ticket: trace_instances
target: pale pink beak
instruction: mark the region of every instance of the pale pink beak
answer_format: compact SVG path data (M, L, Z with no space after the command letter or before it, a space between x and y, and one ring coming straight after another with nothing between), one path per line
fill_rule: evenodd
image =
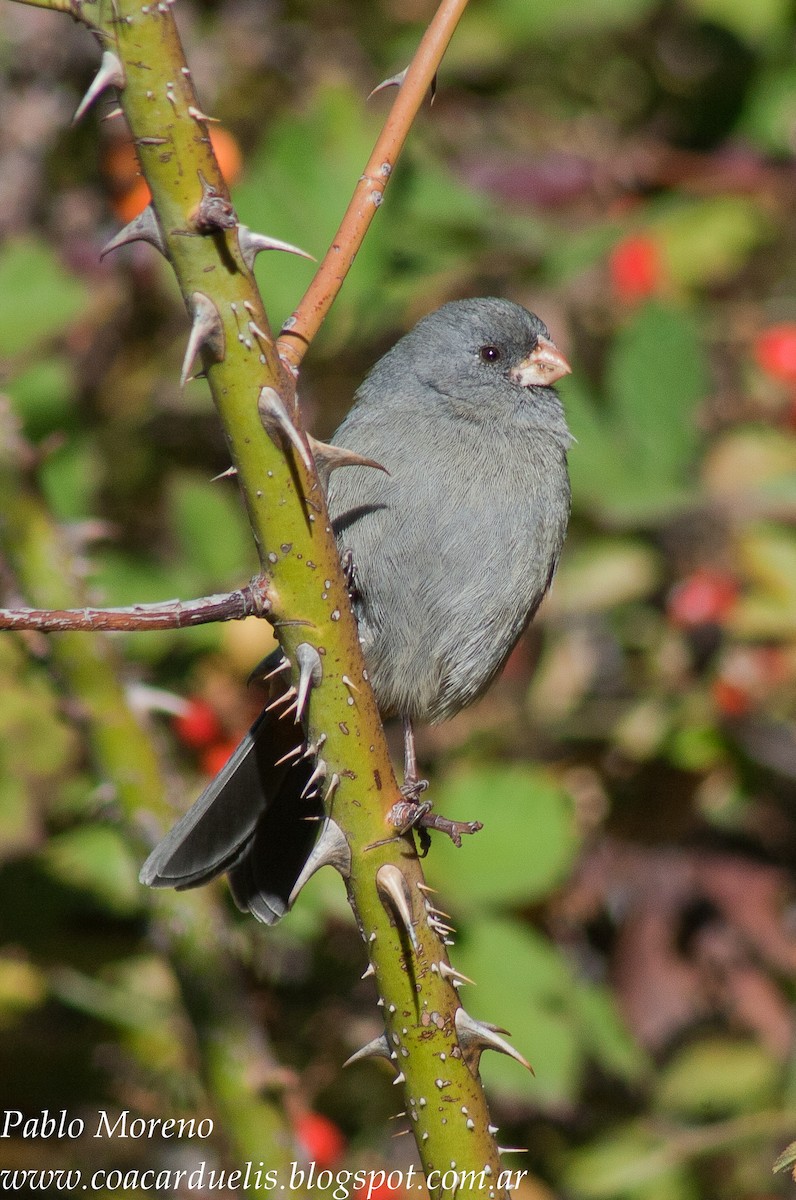
M511 380L523 387L538 386L549 386L571 372L571 368L566 359L551 340L540 337L533 351L508 373Z

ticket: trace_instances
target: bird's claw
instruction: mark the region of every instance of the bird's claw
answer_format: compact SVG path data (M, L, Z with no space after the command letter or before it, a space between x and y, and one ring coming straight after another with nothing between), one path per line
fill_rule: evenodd
M413 829L417 829L421 852L420 857L425 857L430 846L429 829L435 829L446 834L457 847L461 847L463 835L475 834L484 827L479 821L465 822L451 820L431 811L431 801L420 802L407 798L394 804L388 813L387 820L396 830L399 836ZM428 787L427 781L418 781L412 785L415 789L422 782L421 791Z
M420 805L420 796L429 788L429 784L428 780L416 779L406 779L400 790L401 794L406 802L411 805L416 807L419 805L427 812L431 807L430 802L424 802ZM410 826L415 824L418 818L416 817L410 822Z

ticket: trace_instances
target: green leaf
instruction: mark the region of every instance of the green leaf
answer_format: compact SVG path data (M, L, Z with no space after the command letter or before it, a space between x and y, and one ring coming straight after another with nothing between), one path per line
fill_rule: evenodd
M740 124L740 132L748 137L766 152L790 157L793 147L793 131L796 126L796 67L789 65L785 67L772 67L759 75L747 100Z
M51 357L35 362L26 370L11 380L7 386L16 412L21 417L26 435L31 438L38 439L51 432L62 428L67 422L74 399L74 376L71 364L66 359Z
M463 931L455 954L455 965L478 985L466 994L465 1007L476 1018L511 1029L513 1043L534 1067L535 1079L509 1058L490 1052L483 1054L481 1070L486 1082L506 1092L552 1103L573 1102L577 1094L585 1059L575 1023L568 1009L568 999L574 984L569 968L555 946L540 934L511 920L483 919Z
M441 888L461 910L501 905L526 904L547 894L565 876L579 845L571 797L547 773L524 765L465 768L437 784L436 809L451 819L484 821L485 833L467 840L460 850L447 840L437 839L433 860L429 860L429 876L433 884Z
M381 124L378 113L363 106L362 98L346 86L326 86L313 94L306 112L288 112L272 124L269 134L247 168L246 178L234 193L235 204L241 220L255 229L296 244L320 257L332 241L350 198L352 182L359 178ZM258 255L257 270L272 319L277 328L290 313L313 276L314 264L287 254L269 252ZM352 327L366 294L374 296L377 280L383 276L384 247L379 238L367 237L328 320L337 337Z
M584 1200L617 1200L622 1197L644 1200L690 1200L698 1194L692 1175L684 1167L673 1165L666 1141L638 1121L621 1126L570 1155L561 1180L567 1193Z
M569 426L576 440L568 455L574 508L589 511L596 505L601 508L610 504L617 491L622 492L624 487L635 487L629 465L618 450L615 432L580 378L573 376L566 379L561 388L563 402Z
M65 269L58 258L43 240L25 237L8 241L0 250L0 355L9 356L30 351L43 342L65 332L88 302L89 290L83 282Z
M141 897L138 882L138 865L126 844L114 829L99 825L88 825L54 836L43 850L43 859L50 874L65 884L88 893L104 907L121 915L132 914L140 909Z
M484 10L489 20L497 24L511 45L516 45L518 39L537 38L548 40L561 33L580 33L625 25L641 19L655 7L655 0L590 0L589 6L584 6L581 0L538 0L534 4L524 0L493 0Z
M646 598L655 590L660 580L661 566L659 557L651 547L639 541L624 539L604 538L576 546L565 554L557 574L550 603L556 614L572 614L604 610Z
M581 982L571 990L572 1007L579 1020L582 1037L590 1056L608 1073L619 1077L629 1082L636 1082L648 1073L651 1065L645 1053L631 1035L620 1016L613 993L606 986Z
M700 1117L753 1111L775 1099L781 1080L781 1067L762 1046L751 1041L719 1037L705 1039L682 1048L663 1069L659 1077L656 1101L659 1110L680 1116Z
M758 202L742 196L720 196L694 202L678 203L655 221L654 228L663 250L670 277L684 287L715 286L728 281L743 267L750 255L769 236L770 224Z
M0 958L0 1029L12 1025L18 1016L41 1005L47 997L46 980L42 972L32 964L21 958L4 955Z
M745 574L750 582L731 615L728 626L737 635L748 638L789 638L796 627L796 531L774 524L751 526L739 540L739 558Z
M613 346L607 369L606 386L612 423L620 440L619 452L636 479L639 495L663 495L683 487L688 478L700 439L696 419L696 407L708 391L708 373L698 331L692 316L685 311L649 304L620 332Z
M39 480L46 499L56 519L67 521L81 520L92 515L93 500L100 479L100 464L94 439L84 435L73 438L45 458L39 470Z
M789 33L793 12L790 0L756 0L752 3L747 0L685 0L685 4L699 19L722 26L743 39L754 44L777 35Z
M174 472L170 482L170 514L183 554L191 564L202 590L239 584L254 573L256 566L256 554L237 491L225 487L223 482L213 482L197 476Z

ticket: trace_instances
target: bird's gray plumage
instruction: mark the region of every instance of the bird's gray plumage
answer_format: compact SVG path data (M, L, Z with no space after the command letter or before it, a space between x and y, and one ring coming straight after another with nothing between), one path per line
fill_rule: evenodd
M524 386L516 380L523 363L548 331L538 318L504 299L451 302L422 320L377 363L359 390L353 408L331 440L383 465L389 474L362 467L334 471L329 481L329 508L340 550L351 550L355 569L355 608L369 674L382 714L433 722L450 717L481 695L500 669L549 587L561 550L570 508L566 453L571 440L558 396L550 386ZM285 723L262 716L230 762L148 859L141 880L154 886L191 887L227 869L236 901L268 924L279 918L307 850L306 804L298 798L312 768L305 763L275 771L273 764L284 750Z

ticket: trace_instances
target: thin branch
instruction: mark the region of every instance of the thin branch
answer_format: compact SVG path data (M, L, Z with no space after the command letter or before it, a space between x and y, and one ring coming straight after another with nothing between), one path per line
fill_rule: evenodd
M244 587L231 593L210 596L188 601L175 600L113 608L88 608L53 610L28 608L0 609L0 630L35 630L46 633L70 631L120 631L165 630L185 628L206 623L245 619L251 615L264 617L271 608L266 579L259 577Z
M277 343L281 356L294 368L298 367L338 293L361 245L368 228L383 198L383 194L412 124L432 85L441 60L467 4L467 0L442 0L399 87L397 97L356 188L337 233L302 300L283 328Z
M19 1L33 7L37 7L54 11L66 13L79 20L83 19L81 12L81 5L80 0L21 0Z

